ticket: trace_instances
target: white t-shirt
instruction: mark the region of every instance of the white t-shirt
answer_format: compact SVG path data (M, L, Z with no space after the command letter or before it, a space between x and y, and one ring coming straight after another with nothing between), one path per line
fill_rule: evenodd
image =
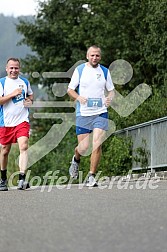
M23 102L27 95L32 95L33 93L29 82L26 78L18 77L17 79L13 79L6 77L5 78L3 87L2 81L4 78L0 79L0 97L5 96L11 93L16 89L18 88L22 88L22 94L12 98L8 102L3 105L0 106L0 127L5 127L3 126L10 127L16 126L19 124L25 121L29 122L28 115L29 117L29 109L24 107Z
M110 91L114 89L114 87L109 70L108 71L106 80L102 69L99 64L96 68L91 67L86 64L85 65L82 72L81 77L79 77L79 73L77 68L75 69L70 82L68 86L70 89L75 90L79 95L87 98L88 102L85 104L80 104L77 100L76 111L76 116L90 116L100 114L108 111L105 105L105 90Z

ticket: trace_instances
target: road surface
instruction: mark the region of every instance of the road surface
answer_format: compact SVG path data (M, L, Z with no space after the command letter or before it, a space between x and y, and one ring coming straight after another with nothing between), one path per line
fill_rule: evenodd
M0 219L0 252L85 252L133 252L167 252L167 181L160 181L156 183L148 184L140 181L140 189L136 181L125 184L116 182L110 186L90 189L82 186L74 185L67 189L67 187L59 189L56 185L52 188L44 187L32 188L26 191L19 191L13 188L6 192L0 192L0 206L1 210Z

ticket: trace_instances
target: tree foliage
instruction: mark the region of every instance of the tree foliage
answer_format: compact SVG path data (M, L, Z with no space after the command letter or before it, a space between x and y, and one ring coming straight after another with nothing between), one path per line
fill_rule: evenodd
M103 63L108 66L114 59L125 59L133 66L135 75L135 81L145 82L151 85L155 84L159 86L163 85L166 72L166 48L167 40L166 23L167 19L166 14L167 8L164 0L144 1L130 0L129 2L114 0L111 1L107 0L90 0L86 2L82 0L67 0L63 1L59 0L51 0L47 2L39 2L40 6L38 14L33 23L21 19L19 24L16 29L24 35L22 42L29 46L37 53L37 57L28 57L26 67L31 70L35 71L50 71L54 70L59 71L63 71L67 70L78 60L85 58L85 54L86 48L92 44L97 44L102 48L103 54ZM132 89L136 84L132 82Z

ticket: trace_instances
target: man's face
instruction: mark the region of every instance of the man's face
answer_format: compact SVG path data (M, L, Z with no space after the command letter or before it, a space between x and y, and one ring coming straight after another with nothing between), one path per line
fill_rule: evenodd
M7 76L12 79L17 79L19 74L20 69L20 65L18 61L14 61L10 60L7 64L6 68Z
M98 49L90 48L87 54L87 58L89 63L92 67L97 67L98 64L101 59L101 54L100 49Z

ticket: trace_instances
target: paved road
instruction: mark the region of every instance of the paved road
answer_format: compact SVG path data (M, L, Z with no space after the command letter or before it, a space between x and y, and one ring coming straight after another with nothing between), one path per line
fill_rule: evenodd
M123 187L123 184L115 184L107 188L101 189L97 188L89 189L85 187L79 189L78 185L74 185L69 189L65 188L60 190L55 185L49 193L47 188L43 188L41 193L41 188L31 189L24 191L20 191L12 189L7 192L0 192L0 206L1 210L0 219L0 252L61 252L126 252L167 252L167 181L161 181L156 184L151 184L158 188L151 189L149 184L145 184L144 189L140 189L136 182L130 182Z

